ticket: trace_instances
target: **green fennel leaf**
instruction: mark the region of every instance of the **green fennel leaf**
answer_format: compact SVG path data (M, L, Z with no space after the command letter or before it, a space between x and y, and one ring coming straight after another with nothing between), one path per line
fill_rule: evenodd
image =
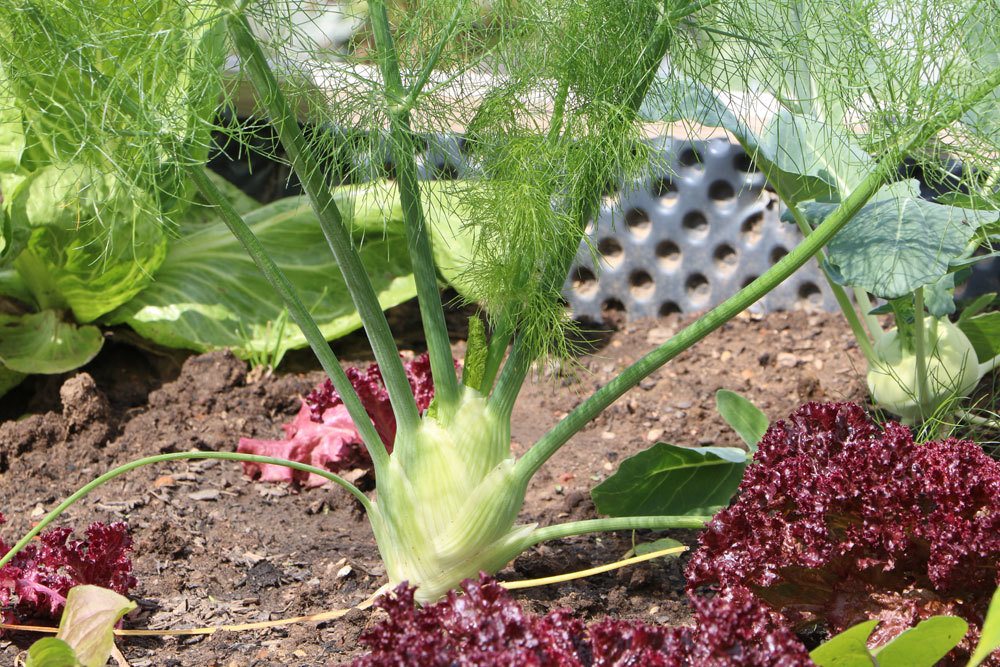
M688 448L662 443L657 443L648 449L624 460L614 474L592 490L592 497L599 512L611 516L676 515L700 515L711 514L728 504L742 478L747 462L747 453L737 448L715 447Z

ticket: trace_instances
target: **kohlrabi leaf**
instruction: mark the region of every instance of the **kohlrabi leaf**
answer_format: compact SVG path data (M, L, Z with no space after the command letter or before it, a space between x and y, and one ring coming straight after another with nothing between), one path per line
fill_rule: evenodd
M137 607L136 603L113 591L98 586L88 585L74 586L69 592L56 638L61 639L73 649L80 664L84 667L103 667L107 662L114 647L114 626L124 615Z
M599 513L612 516L685 515L708 515L727 505L740 483L747 461L747 453L740 449L723 447L681 447L664 443L657 443L650 448L623 461L615 473L592 490L592 497Z
M126 323L144 337L163 345L201 351L229 347L242 357L264 354L278 361L285 351L307 345L299 329L289 322L281 336L277 324L284 317L282 304L240 244L221 221L182 225L180 238L172 241L166 260L159 269L151 286L103 320L111 324ZM297 197L280 200L244 215L247 223L288 278L328 339L339 337L361 326L337 265L306 198ZM369 211L361 209L354 211L352 229L366 237L359 251L383 308L394 306L416 295L403 235L381 232L382 221ZM350 196L345 192L337 197L346 214L354 210Z
M756 451L757 445L769 426L769 421L766 415L750 401L737 393L721 388L716 394L716 401L717 409L721 417L730 425L749 447L751 454Z
M25 667L78 667L79 663L71 646L62 639L55 637L45 637L32 644L29 648Z
M979 643L971 657L967 667L976 667L980 664L992 653L1000 648L1000 587L993 596L983 623Z
M876 664L867 646L867 640L878 624L877 619L863 622L844 631L825 642L811 652L809 657L820 667L871 667Z
M873 161L844 129L802 114L795 113L782 106L762 120L748 120L747 103L733 98L724 92L711 90L703 85L674 77L659 80L644 101L640 114L647 120L669 122L685 121L724 128L736 136L768 180L785 198L794 203L814 199L835 199L855 188L873 166Z
M167 232L151 198L112 176L81 165L50 165L35 172L19 186L9 209L15 231L20 228L31 231L25 248L14 264L41 308L69 307L78 321L89 322L128 301L148 284L166 254Z
M9 370L24 374L40 373L49 374L66 372L82 366L91 360L102 347L103 337L98 327L87 325L80 326L62 321L54 310L46 310L36 314L14 315L0 314L0 363Z
M963 619L952 616L935 616L922 621L916 626L901 633L874 652L879 667L931 667L952 650L968 631L968 624Z
M1000 311L993 311L962 319L957 322L958 328L966 335L973 347L979 361L983 362L1000 354Z
M834 274L843 284L861 288L879 297L889 299L901 297L940 279L949 272L949 263L964 253L967 245L979 226L997 220L997 213L971 210L937 204L904 193L910 186L905 182L885 188L854 217L828 244L828 263L835 269ZM812 224L819 224L836 206L810 201L802 205L802 210Z
M924 287L924 304L929 314L937 318L945 317L954 313L957 308L954 299L955 273L948 273Z

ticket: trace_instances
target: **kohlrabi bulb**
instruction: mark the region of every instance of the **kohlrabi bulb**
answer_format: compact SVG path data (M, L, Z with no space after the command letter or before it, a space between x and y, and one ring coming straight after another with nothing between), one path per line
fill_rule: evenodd
M947 400L968 395L980 380L981 375L976 352L966 335L946 318L925 318L927 389L922 405L919 401L917 382L917 359L912 345L906 347L896 328L885 333L874 346L875 358L867 375L868 388L876 405L898 415L904 423L913 424L929 417Z

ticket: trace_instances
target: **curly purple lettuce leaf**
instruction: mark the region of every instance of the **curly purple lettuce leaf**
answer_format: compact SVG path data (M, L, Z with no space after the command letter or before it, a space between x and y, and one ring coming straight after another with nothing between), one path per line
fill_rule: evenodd
M120 522L107 524L96 522L87 527L84 540L69 540L72 531L67 528L57 528L43 532L35 543L30 544L15 555L9 563L0 569L0 618L7 623L28 619L58 619L64 607L69 590L76 585L90 584L107 588L124 595L137 584L130 556L132 542L126 523ZM0 539L0 555L6 554L10 548ZM5 521L0 513L0 524Z
M354 667L384 667L400 665L415 667L494 667L520 665L531 667L604 667L634 665L646 667L734 667L770 666L793 667L812 664L802 643L745 589L735 589L714 597L694 599L695 627L663 627L640 622L608 619L586 625L566 610L556 610L540 617L525 612L498 583L484 574L478 581L466 580L462 585L463 595L453 591L439 603L416 608L413 589L403 585L377 603L389 617L360 638L371 653L355 661Z
M731 506L717 514L700 538L701 546L687 566L689 588L746 586L796 629L819 623L835 634L869 618L881 621L870 642L879 647L900 632L933 615L952 614L968 620L971 632L947 658L947 664L963 664L975 642L992 592L1000 582L1000 466L974 443L952 439L916 445L908 429L892 422L880 428L855 404L809 404L769 428Z
M285 439L275 440L240 438L237 452L285 459L315 466L337 473L357 469L370 469L371 462L361 438L340 397L329 380L325 380L306 396L294 420L283 425ZM379 435L390 451L395 438L396 422L379 367L374 363L364 371L351 367L346 372ZM306 488L319 487L328 481L318 475L270 464L243 463L244 474L256 480L288 483ZM418 411L426 410L433 399L434 391L428 355L424 354L403 364L416 398Z

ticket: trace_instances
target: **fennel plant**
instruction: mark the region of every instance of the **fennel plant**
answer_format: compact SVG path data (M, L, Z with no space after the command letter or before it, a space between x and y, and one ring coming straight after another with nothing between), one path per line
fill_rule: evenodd
M704 526L701 515L617 517L546 526L516 523L532 476L591 419L658 368L751 305L816 254L889 182L901 160L944 136L964 137L969 115L996 101L1000 67L947 58L951 34L939 35L924 24L904 26L918 57L882 40L874 11L910 13L913 3L678 0L502 0L488 5L466 0L429 0L404 9L369 0L366 22L370 37L341 62L306 52L285 1L180 3L196 14L205 39L221 39L237 57L257 114L272 123L309 200L366 331L385 381L398 428L391 455L381 441L338 361L295 290L242 217L203 170L204 128L167 123L161 100L97 64L106 46L118 39L137 40L156 51L159 42L140 22L117 18L115 4L2 0L6 35L35 35L33 54L5 48L2 63L12 77L30 81L43 57L85 83L75 89L92 113L106 104L114 114L83 113L77 139L87 147L142 145L142 175L171 174L196 188L238 239L276 291L340 394L373 460L377 489L374 499L327 471L324 476L349 490L366 509L391 582L410 581L420 601L434 600L468 576L496 571L525 549L547 540L596 531ZM758 279L623 371L559 421L519 459L510 450L510 420L515 401L535 359L569 351L559 289L606 187L632 181L647 165L650 155L643 141L647 119L710 122L728 112L703 93L704 89L751 101L759 90L788 105L785 89L774 90L789 66L806 58L823 69L816 89L797 91L795 118L809 101L851 113L802 125L781 115L783 137L819 136L864 133L864 161L849 184L821 163L842 153L807 156L808 165L788 165L785 143L776 136L746 144L791 204L820 197L832 206L802 243ZM344 136L328 128L348 128L355 148L373 157L351 177L385 176L379 156L390 152L436 391L435 405L419 415L397 349L350 230L351 211L332 192L334 169ZM481 304L492 335L471 346L461 382L452 359L438 282L452 249L434 231L459 217L471 247L458 280L466 297ZM480 174L463 181L429 186L419 181L415 152L421 134L461 130ZM92 488L143 464L189 457L280 462L273 459L226 453L179 453L136 461L102 475L51 512L11 553ZM236 107L236 87L225 77L216 47L189 52L199 81L217 89L227 107ZM966 19L994 10L987 2L924 0L922 17L946 6ZM823 20L797 32L775 18L799 19L811 7ZM152 11L180 0L142 0ZM734 133L746 140L749 125L737 120ZM43 113L59 113L52 105L38 104ZM939 68L949 76L924 77ZM909 96L894 96L901 83Z

